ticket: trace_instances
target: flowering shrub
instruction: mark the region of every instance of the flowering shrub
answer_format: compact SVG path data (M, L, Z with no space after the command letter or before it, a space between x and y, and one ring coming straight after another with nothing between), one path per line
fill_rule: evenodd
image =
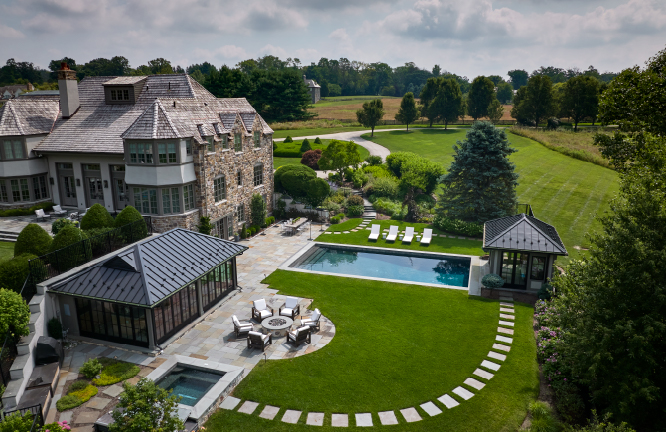
M71 427L66 420L60 422L56 422L44 425L42 429L45 432L62 432L71 430Z

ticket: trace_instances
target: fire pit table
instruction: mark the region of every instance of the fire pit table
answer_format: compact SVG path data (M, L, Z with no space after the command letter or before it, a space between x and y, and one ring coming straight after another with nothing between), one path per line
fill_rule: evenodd
M293 324L293 320L291 318L283 316L272 316L265 319L261 322L262 328L264 329L264 333L269 333L276 337L285 337Z

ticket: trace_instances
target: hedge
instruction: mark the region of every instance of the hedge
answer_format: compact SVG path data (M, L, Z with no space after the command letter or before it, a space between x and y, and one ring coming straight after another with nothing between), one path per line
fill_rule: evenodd
M22 229L17 239L14 249L14 256L19 256L27 253L39 256L43 255L49 252L50 246L53 240L51 236L39 225L34 223L30 223Z
M20 292L30 272L29 265L30 260L37 258L37 255L28 254L24 254L0 263L0 287L4 287L12 290L16 292Z
M470 237L482 237L483 233L483 225L470 222L461 221L461 220L450 219L440 215L436 215L433 224L439 230L453 234L464 235Z
M100 204L95 204L89 208L81 220L80 227L83 230L88 230L92 229L114 227L114 220L104 206Z
M361 205L351 205L353 206L348 206L347 210L347 214L350 218L362 216L364 212L364 207Z
M4 210L0 211L0 217L28 216L35 214L35 210L42 209L46 211L52 211L54 203L50 202L46 202L48 203L43 203L37 204L27 209L12 209Z

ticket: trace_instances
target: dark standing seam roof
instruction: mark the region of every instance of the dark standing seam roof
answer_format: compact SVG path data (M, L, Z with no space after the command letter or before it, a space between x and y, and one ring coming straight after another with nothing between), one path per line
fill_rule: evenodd
M85 269L65 280L47 288L52 291L78 296L90 297L109 301L127 303L143 306L152 306L208 272L213 268L237 255L241 254L249 248L236 243L191 231L178 228L144 241L92 267ZM142 271L137 271L136 252L140 255L140 267Z
M484 224L484 235L483 248L492 249L519 250L550 253L560 255L568 255L567 251L554 227L538 219L524 214L516 215L489 221Z

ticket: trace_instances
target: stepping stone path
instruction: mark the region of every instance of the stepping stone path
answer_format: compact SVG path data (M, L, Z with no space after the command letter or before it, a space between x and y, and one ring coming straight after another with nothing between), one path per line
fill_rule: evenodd
M501 334L514 335L514 329L506 327L514 327L515 313L512 297L501 296L499 305L500 313L500 318L497 329L496 342L486 356L494 360L483 360L473 373L475 378L470 377L464 380L463 384L469 388L458 386L451 391L452 396L447 393L436 399L440 406L431 401L420 404L421 409L430 416L442 414L442 406L447 409L451 409L472 398L476 392L481 391L495 375L489 371L497 372L502 366L496 362L504 362L508 356L497 351L508 353L512 350L510 345L514 340ZM396 411L390 410L376 413L382 426L399 424ZM422 417L416 407L411 407L398 410L407 423L422 421ZM308 412L306 417L305 424L315 426L323 426L326 419L326 414L321 412ZM356 427L373 427L373 413L354 413ZM331 415L331 427L349 427L349 414L335 413ZM257 416L269 420L274 420L280 411L281 407L266 405ZM303 411L291 410L286 410L281 419L283 423L297 424L302 415ZM254 416L260 403L246 400L236 411ZM242 400L231 396L227 396L220 405L220 409L235 410ZM110 393L115 393L118 389L123 390L118 386L112 386L103 393L115 397ZM61 413L61 421L67 414L72 415L71 411L67 413ZM357 232L361 228L355 228L352 232ZM86 415L80 414L79 418L83 419ZM339 231L333 234L341 234Z

